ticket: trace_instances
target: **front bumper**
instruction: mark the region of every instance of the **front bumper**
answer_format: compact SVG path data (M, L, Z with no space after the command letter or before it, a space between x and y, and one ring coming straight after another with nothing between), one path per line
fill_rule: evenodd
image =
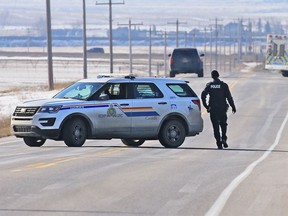
M52 139L56 140L60 138L60 129L40 129L40 128L36 126L26 125L13 125L11 128L13 134L17 137L37 137L45 139Z

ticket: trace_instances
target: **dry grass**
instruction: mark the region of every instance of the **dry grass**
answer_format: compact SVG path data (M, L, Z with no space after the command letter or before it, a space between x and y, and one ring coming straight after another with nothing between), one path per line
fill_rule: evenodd
M58 90L65 88L73 84L75 82L67 82L63 83L55 83L54 86L55 89Z
M0 91L0 95L3 94L8 94L12 92L16 92L15 93L19 92L28 91L48 91L48 86L13 86L8 89ZM59 90L60 90L74 83L75 82L62 82L60 83L54 83L54 89Z
M0 137L3 137L11 135L10 130L10 117L5 117L1 119L0 122L1 127L0 128Z

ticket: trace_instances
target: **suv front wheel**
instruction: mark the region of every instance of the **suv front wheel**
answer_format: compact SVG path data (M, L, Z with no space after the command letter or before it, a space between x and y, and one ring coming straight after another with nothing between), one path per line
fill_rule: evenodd
M185 129L183 125L180 121L176 120L170 120L165 123L164 124L161 129L159 135L159 140L162 145L167 148L176 148L180 146L181 146L184 141L186 136L185 131Z
M198 71L198 77L203 77L204 75L203 69L202 69Z
M75 118L70 120L64 125L63 132L63 139L65 143L68 147L80 147L85 143L87 135L87 128L84 121L82 119L78 118Z
M46 139L44 139L33 137L24 137L23 139L26 145L30 146L31 147L39 147L43 145L45 143Z

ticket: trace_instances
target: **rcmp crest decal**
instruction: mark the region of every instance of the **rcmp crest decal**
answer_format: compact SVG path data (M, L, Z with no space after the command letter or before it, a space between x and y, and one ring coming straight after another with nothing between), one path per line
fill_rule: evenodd
M109 116L113 117L116 117L116 110L113 106L113 104L110 104L110 106L108 110L107 111L107 117L111 117Z

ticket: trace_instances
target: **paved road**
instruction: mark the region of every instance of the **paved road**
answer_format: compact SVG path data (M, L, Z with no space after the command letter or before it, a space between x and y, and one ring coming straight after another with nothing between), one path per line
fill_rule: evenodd
M287 79L276 73L255 72L223 74L223 79L229 83L238 110L235 115L230 115L228 133L229 149L223 150L218 150L214 140L208 114L204 112L205 129L199 136L187 138L184 144L178 149L164 149L158 141L148 141L138 148L127 148L118 140L103 141L99 140L87 141L82 148L67 148L63 142L48 141L42 148L30 148L25 146L21 139L10 137L0 139L0 215L54 215L159 215L164 216L185 215L228 215L257 215L288 215L288 144L288 130L287 115L288 99L287 94L288 90ZM199 95L210 78L200 79L183 75Z

